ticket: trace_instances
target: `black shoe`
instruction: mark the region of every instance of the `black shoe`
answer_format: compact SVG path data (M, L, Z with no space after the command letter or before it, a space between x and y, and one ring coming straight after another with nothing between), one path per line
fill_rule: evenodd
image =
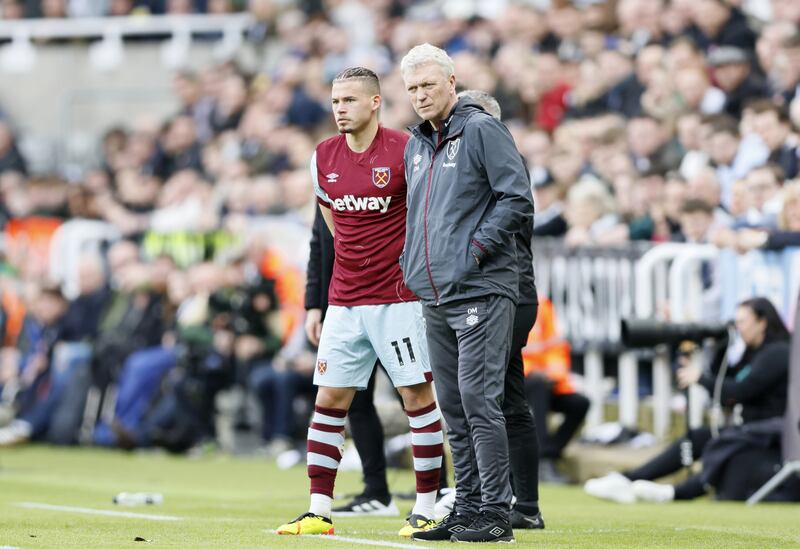
M384 517L399 516L400 512L390 496L376 497L360 494L347 503L332 509L332 516L380 516Z
M448 515L434 527L426 531L414 532L411 536L412 540L427 541L449 541L454 534L467 530L474 520L475 515L464 515L453 512Z
M461 532L453 534L450 539L453 542L489 542L514 543L515 541L510 522L505 518L495 513L486 511L482 511L468 528Z
M511 513L510 520L512 528L517 529L544 529L545 526L541 512L536 513L535 515L527 515L514 508Z

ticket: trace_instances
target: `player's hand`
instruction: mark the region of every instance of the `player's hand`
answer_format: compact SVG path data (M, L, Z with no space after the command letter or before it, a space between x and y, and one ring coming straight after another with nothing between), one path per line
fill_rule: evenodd
M308 309L306 317L305 326L306 334L309 340L314 346L318 346L320 341L322 326L322 313L321 309Z

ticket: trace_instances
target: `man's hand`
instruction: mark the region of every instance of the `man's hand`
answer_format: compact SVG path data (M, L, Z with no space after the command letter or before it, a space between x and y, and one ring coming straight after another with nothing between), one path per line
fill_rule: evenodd
M680 388L684 389L698 382L701 376L701 370L689 362L688 358L682 356L679 360L680 366L676 372L676 377Z
M306 317L305 326L306 334L309 340L314 346L318 346L320 341L322 326L322 310L317 308L318 309L308 309Z

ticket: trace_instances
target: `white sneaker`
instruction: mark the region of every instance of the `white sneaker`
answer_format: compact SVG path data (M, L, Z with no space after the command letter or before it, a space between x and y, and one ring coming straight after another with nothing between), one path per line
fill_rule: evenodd
M632 483L632 491L637 501L661 503L670 502L674 500L675 496L675 491L674 486L670 485L662 484L644 480L637 480Z
M32 433L32 427L30 423L22 420L14 420L7 426L1 429L0 430L0 446L11 446L23 443L28 441Z
M390 497L383 500L375 498L371 498L360 495L355 497L352 501L332 509L332 516L342 517L351 516L367 516L390 517L399 516L400 512L396 505Z
M621 474L616 472L612 472L602 477L588 480L584 486L584 491L588 494L598 498L610 500L619 503L632 503L636 501L632 487L633 482Z
M456 494L456 490L452 488L446 493L436 502L434 510L434 518L437 520L441 520L446 516L452 512L455 501Z

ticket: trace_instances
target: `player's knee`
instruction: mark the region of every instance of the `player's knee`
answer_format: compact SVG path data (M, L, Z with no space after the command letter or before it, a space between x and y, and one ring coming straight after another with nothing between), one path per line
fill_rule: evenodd
M404 407L407 410L417 410L430 405L434 400L432 391L429 383L421 384L402 388L400 391Z
M351 388L342 388L320 387L319 386L315 403L319 407L327 408L348 410L355 394L355 390Z

